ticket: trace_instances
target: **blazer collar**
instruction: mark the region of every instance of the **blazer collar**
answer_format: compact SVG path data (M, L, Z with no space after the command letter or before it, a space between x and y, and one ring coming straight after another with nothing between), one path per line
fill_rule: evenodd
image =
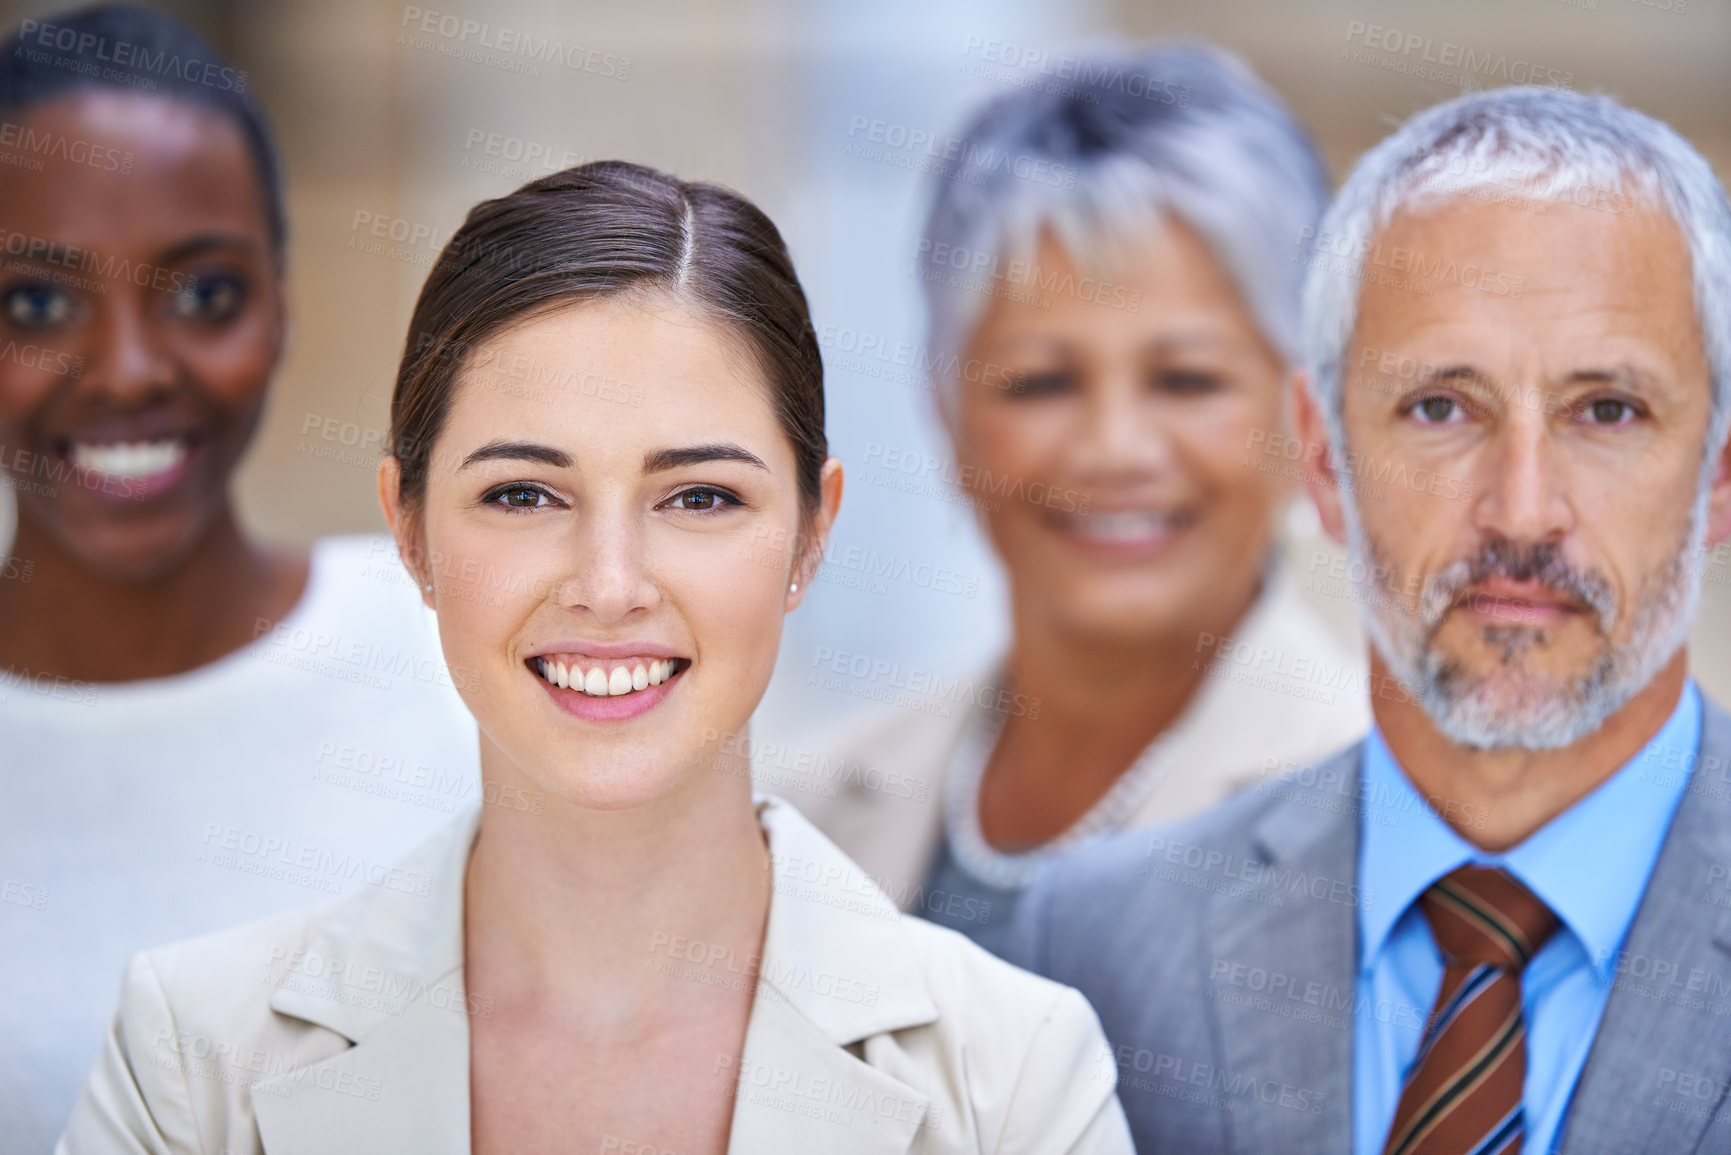
M279 985L269 1000L272 1010L323 1026L357 1043L400 1016L404 1005L420 1001L447 1001L448 991L438 984L450 980L459 985L463 951L463 892L468 860L479 826L479 810L469 810L424 842L374 887L335 906L309 944L303 958L289 960L297 972L311 976L335 976L331 982Z
M864 1060L856 1044L872 1036L933 1022L939 1016L897 909L876 885L793 807L772 798L759 799L759 819L769 838L774 884L756 997L739 1066L730 1076L736 1100L728 1149L736 1151L820 1151L860 1155L900 1155L911 1148L921 1125L942 1123L929 1117L930 1095Z
M321 979L308 985L279 985L268 1002L273 1011L332 1030L351 1042L346 1050L254 1086L250 1094L264 1148L271 1155L338 1155L407 1149L432 1155L466 1155L470 1145L467 999L462 977L463 882L480 815L477 810L465 813L413 852L381 885L338 904L300 957L286 960L298 973Z
M385 885L340 903L293 966L302 973L342 976L312 987L279 986L269 999L272 1010L334 1031L352 1044L335 1055L256 1085L251 1097L266 1150L272 1155L403 1150L455 1155L469 1151L468 1008L462 973L463 883L480 815L471 811L421 846ZM932 1023L939 1016L897 909L869 878L792 807L774 798L756 803L770 851L774 882L754 1004L738 1069L722 1074L736 1089L732 1150L798 1149L884 1155L907 1151L928 1113L929 1095L856 1057L854 1044L876 1034Z
M934 1022L938 1016L898 910L873 881L791 805L769 796L758 799L759 820L769 841L774 885L759 974L759 992L767 985L834 1044L845 1047L871 1035Z

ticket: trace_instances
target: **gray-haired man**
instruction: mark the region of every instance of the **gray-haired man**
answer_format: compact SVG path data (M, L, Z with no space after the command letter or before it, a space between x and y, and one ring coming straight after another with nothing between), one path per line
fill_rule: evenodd
M1707 547L1731 537L1731 212L1712 170L1675 132L1604 97L1509 88L1467 96L1423 113L1362 158L1317 234L1305 299L1309 371L1296 388L1300 438L1317 449L1306 475L1327 529L1350 548L1349 576L1371 639L1375 728L1367 740L1319 767L1301 767L1185 826L1123 837L1058 864L1029 893L1010 957L1087 993L1114 1041L1121 1096L1142 1151L1270 1153L1730 1152L1731 1140L1731 719L1688 679L1686 644Z

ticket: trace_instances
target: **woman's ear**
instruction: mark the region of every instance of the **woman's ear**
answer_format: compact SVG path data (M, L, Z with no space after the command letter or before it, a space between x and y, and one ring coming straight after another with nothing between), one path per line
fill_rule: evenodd
M839 510L844 486L843 466L839 459L830 456L824 463L820 472L818 508L812 516L804 534L799 537L791 571L785 609L789 612L802 602L808 587L822 563L829 534Z
M1289 382L1289 395L1294 415L1297 437L1304 446L1305 462L1304 483L1327 535L1336 542L1346 544L1347 534L1342 492L1331 458L1328 423L1322 408L1325 403L1318 397L1308 373L1297 369Z
M381 458L377 477L381 506L401 560L415 582L422 601L430 608L434 608L433 589L421 542L422 530L420 518L405 508L401 500L401 462L393 454Z

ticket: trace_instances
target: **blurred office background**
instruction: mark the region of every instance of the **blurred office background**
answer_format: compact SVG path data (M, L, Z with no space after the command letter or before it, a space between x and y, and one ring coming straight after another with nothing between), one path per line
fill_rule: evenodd
M1731 174L1731 0L1123 0L662 0L633 4L578 0L190 0L168 4L233 56L271 113L286 157L291 219L292 347L240 486L244 514L264 536L303 543L326 533L381 530L373 476L397 356L414 298L431 259L473 203L580 160L622 157L734 186L758 202L784 230L809 293L827 358L830 442L851 476L830 565L788 627L781 666L761 714L772 729L864 707L865 701L807 681L820 654L861 654L900 666L890 680L973 665L996 647L1005 627L1002 583L966 508L949 493L932 399L907 357L923 343L913 259L928 180L909 167L923 152L905 142L953 133L973 105L1037 75L1039 52L1061 55L1110 38L1199 37L1237 51L1283 94L1316 136L1336 175L1405 116L1462 90L1422 64L1445 49L1504 59L1512 76L1562 74L1569 88L1607 91L1669 122ZM1711 568L1693 654L1701 677L1722 700L1731 700L1731 565ZM1301 503L1289 520L1303 575L1321 544ZM563 46L563 60L544 61L491 47L520 34ZM897 574L902 561L933 564L959 575L938 590ZM1316 592L1311 596L1346 635L1357 633L1350 603ZM50 16L65 3L0 3L6 22ZM10 534L10 498L0 489L0 550Z

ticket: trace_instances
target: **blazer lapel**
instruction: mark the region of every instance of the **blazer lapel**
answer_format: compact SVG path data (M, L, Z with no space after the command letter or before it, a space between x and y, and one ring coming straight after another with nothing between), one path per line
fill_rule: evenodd
M864 1060L871 1036L934 1022L939 1016L900 923L903 916L871 880L790 806L766 797L759 804L775 876L757 991L739 1066L717 1074L735 1094L729 1151L808 1151L852 1155L901 1155L910 1149L927 1118L932 1096Z
M435 1155L466 1155L470 1148L468 1002L462 970L463 881L479 818L472 811L420 847L392 876L403 889L379 888L343 903L296 961L302 973L326 980L309 985L279 984L269 1002L276 1013L319 1025L347 1039L351 1045L333 1055L256 1083L249 1092L266 1155L340 1155L406 1151Z
M927 1115L930 1096L867 1064L804 1018L791 1003L760 987L738 1071L726 1074L736 1097L728 1150L734 1152L824 1152L833 1155L906 1155Z
M1220 1069L1190 1072L1183 1077L1232 1104L1226 1116L1231 1150L1238 1155L1295 1155L1349 1151L1352 1137L1351 1090L1358 901L1370 900L1357 881L1359 746L1319 766L1314 788L1283 781L1269 789L1289 794L1288 804L1274 808L1257 830L1257 860L1219 863L1215 877L1226 883L1211 899L1207 938L1211 951L1208 996L1220 1046Z
M257 1084L251 1094L264 1151L269 1155L369 1155L380 1152L409 1151L431 1155L466 1155L470 1151L468 1030L463 999L443 1006L418 1000L355 1045L327 1059ZM460 987L460 974L444 980Z
M1722 1132L1731 1128L1731 923L1731 717L1705 697L1701 749L1618 963L1609 1001L1575 1092L1561 1150L1566 1155L1614 1155L1632 1150L1682 1153L1726 1149L1704 1145L1704 1137L1717 1112Z

